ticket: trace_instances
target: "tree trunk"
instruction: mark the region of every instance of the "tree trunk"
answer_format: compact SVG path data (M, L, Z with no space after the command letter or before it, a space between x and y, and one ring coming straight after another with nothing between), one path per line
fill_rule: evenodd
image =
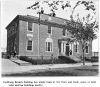
M85 65L85 60L84 53L84 49L82 49L83 53L82 51L82 55L83 59L82 57L83 61L83 65Z
M82 57L83 65L85 65L85 56L84 56L85 44L83 40L82 42Z

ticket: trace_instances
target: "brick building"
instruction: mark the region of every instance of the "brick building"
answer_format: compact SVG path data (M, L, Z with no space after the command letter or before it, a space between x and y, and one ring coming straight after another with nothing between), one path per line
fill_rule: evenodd
M46 14L40 14L40 21L38 17L31 16L27 15L28 16L22 15L17 15L6 28L7 30L7 54L11 55L14 51L16 54L17 55L22 56L26 56L30 57L34 59L41 58L40 56L44 56L44 59L49 59L52 54L53 54L54 57L58 58L58 56L70 56L72 58L78 58L80 57L82 53L81 44L75 41L74 42L70 41L73 40L72 36L70 32L68 32L66 24L69 21L61 18L55 17L50 16ZM92 42L88 42L86 47L85 54L86 57L91 57L92 55Z

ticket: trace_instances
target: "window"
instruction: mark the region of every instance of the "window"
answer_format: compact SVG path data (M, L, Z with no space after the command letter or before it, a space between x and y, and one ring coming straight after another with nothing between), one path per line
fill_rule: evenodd
M65 29L63 29L63 36L65 36Z
M32 41L30 40L28 40L27 45L27 49L28 51L32 51Z
M52 34L52 30L51 26L48 26L48 34Z
M33 31L32 27L32 23L30 22L28 22L28 31Z
M78 52L78 42L75 42L74 44L75 48L75 52Z
M52 42L46 42L46 51L47 51L51 52L52 50Z
M75 52L77 52L77 43L75 46Z
M86 45L86 53L88 53L89 49L88 45L87 47Z
M63 36L67 36L68 32L67 34L67 29L63 29Z
M52 52L53 50L53 42L51 38L47 38L46 41L46 51L48 52Z

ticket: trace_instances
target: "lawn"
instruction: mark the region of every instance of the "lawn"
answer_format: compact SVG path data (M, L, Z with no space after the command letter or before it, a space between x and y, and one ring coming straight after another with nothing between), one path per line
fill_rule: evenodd
M98 66L85 66L87 65L78 67L62 68L55 69L41 70L43 71L39 70L41 71L36 71L32 70L27 72L21 73L16 73L8 74L4 74L1 76L18 76L16 77L21 76L97 76L99 71L98 68Z

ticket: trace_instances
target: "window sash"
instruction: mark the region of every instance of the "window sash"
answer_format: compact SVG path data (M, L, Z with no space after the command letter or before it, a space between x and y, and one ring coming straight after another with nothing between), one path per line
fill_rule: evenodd
M78 52L78 47L77 43L73 46L75 46L75 52Z
M46 42L46 51L51 52L52 50L52 45L53 47L52 42Z
M88 53L89 49L88 45L87 47L86 45L86 53Z
M50 26L48 26L48 34L51 34L52 32L52 30Z
M27 45L27 50L32 51L32 41L30 40L28 40Z

